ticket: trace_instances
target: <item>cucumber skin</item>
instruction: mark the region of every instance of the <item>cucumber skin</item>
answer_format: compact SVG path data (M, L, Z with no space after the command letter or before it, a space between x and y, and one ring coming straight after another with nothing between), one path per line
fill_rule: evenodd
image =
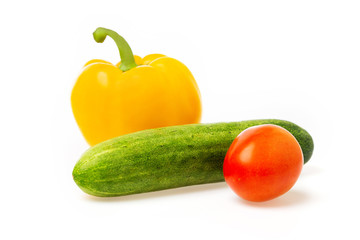
M283 127L293 134L298 141L302 149L305 163L311 158L314 146L312 138L306 131L293 123L283 120L266 119L237 122L206 124L194 124L146 130L114 138L98 144L87 150L76 164L73 171L73 178L77 185L87 194L102 197L120 196L186 186L224 181L223 172L223 161L227 151L236 136L248 127L265 124L273 124Z

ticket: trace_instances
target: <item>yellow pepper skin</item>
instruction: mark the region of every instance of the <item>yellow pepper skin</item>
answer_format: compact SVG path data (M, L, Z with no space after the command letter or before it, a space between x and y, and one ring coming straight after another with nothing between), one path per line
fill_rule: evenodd
M143 58L133 55L130 48L124 53L124 42L117 42L122 61L115 65L103 60L92 60L86 63L74 86L71 96L71 103L74 116L81 131L86 140L91 146L114 137L146 129L185 124L199 123L201 119L201 102L199 88L193 76L187 67L177 60L160 54L150 54ZM102 42L107 35L117 40L125 40L111 30L99 28L94 32L95 41ZM102 36L100 40L96 33Z

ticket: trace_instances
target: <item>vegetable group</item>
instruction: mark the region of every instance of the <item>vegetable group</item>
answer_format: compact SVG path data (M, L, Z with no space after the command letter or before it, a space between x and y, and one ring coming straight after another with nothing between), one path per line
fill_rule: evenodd
M225 180L230 187L236 194L245 199L251 201L266 201L277 197L287 192L296 182L301 172L303 164L303 156L301 147L295 137L288 131L282 127L270 124L266 124L249 128L239 134L231 145L226 155L223 168Z
M127 42L115 32L104 28L98 28L94 33L94 39L98 42L103 42L107 36L113 38L119 49L121 61L117 66L103 60L90 60L84 67L74 86L71 97L72 108L76 120L82 133L89 144L93 145L114 137L146 129L195 123L199 123L201 118L201 108L200 93L196 81L187 67L179 61L160 54L151 54L143 58L134 56Z
M301 146L304 157L304 163L310 159L313 149L313 142L311 137L305 130L293 123L281 120L269 119L227 123L203 124L194 124L146 130L117 137L99 144L86 151L74 167L73 176L75 182L86 193L97 196L118 196L181 187L191 185L224 181L223 166L225 156L235 137L244 130L250 127L265 124L273 124L283 127L293 134Z
M311 136L302 128L288 121L272 119L246 121L229 123L199 124L201 116L201 104L199 88L190 71L180 62L161 54L150 54L143 58L134 55L126 40L112 30L99 27L93 34L95 41L101 43L109 36L114 40L119 50L121 61L115 65L103 60L95 59L87 62L76 82L71 95L72 110L80 129L86 140L92 147L82 155L73 170L73 178L77 185L86 193L102 197L120 196L186 186L224 181L241 197L250 201L264 201L272 199L285 193L294 185L300 174L302 167L311 157L313 150L313 142Z

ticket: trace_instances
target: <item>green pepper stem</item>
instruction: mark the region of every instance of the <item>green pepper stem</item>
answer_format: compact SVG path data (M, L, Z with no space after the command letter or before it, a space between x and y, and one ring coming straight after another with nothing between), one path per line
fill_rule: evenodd
M120 66L118 67L123 71L127 71L137 66L135 62L134 56L130 47L124 38L122 37L114 31L104 28L100 27L98 28L97 28L93 34L94 39L96 42L101 43L105 40L107 36L111 37L115 42L118 48L120 54L121 62Z

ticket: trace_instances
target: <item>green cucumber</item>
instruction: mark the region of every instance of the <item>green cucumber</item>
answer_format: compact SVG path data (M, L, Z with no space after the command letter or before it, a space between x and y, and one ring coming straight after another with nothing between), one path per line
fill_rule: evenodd
M265 120L256 120L226 123L204 124L194 124L146 130L114 138L93 146L83 154L75 166L73 172L73 178L77 185L85 192L91 195L105 197L126 195L174 188L192 185L224 181L223 172L223 161L229 147L237 135L248 127L265 124L273 124L283 127L293 134L298 141L302 149L305 163L310 159L314 148L312 137L303 129L293 123L281 120L269 119Z

